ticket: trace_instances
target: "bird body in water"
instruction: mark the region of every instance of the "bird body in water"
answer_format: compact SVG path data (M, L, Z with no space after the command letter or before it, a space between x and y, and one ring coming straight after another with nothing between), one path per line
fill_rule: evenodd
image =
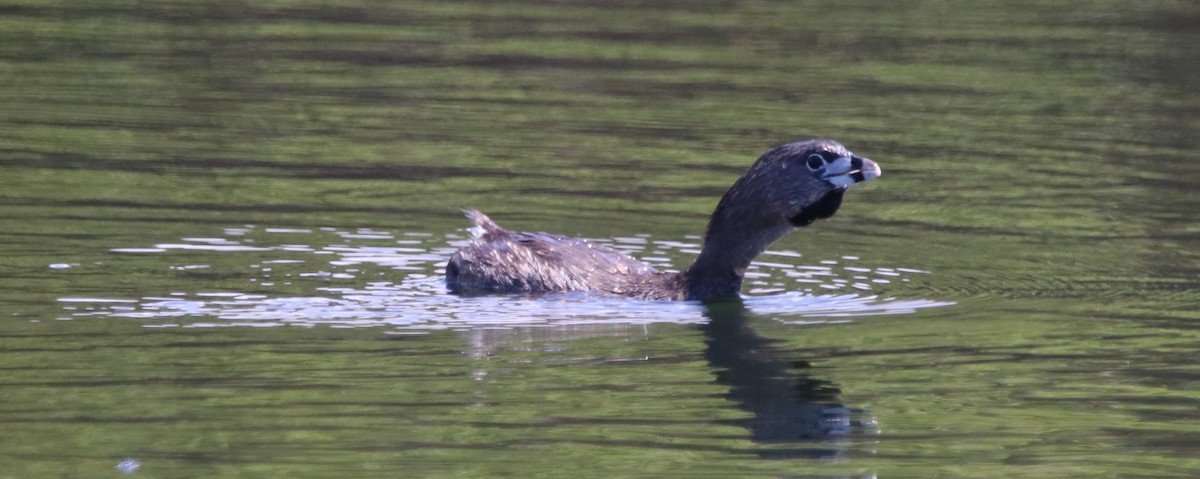
M474 222L475 239L452 255L446 268L448 288L455 293L521 293L595 291L651 300L713 300L738 296L744 275L752 260L778 238L797 228L833 215L840 206L845 191L852 185L878 177L882 172L875 162L852 154L844 146L832 140L814 140L780 145L764 153L728 191L720 201L708 224L701 253L689 268L676 273L661 272L614 249L588 240L545 233L512 232L505 230L479 211L468 210L465 215Z

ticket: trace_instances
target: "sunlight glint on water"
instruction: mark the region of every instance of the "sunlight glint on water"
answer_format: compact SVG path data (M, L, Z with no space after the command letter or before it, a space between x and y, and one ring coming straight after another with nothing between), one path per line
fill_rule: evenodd
M177 291L139 298L60 298L70 318L104 317L144 320L146 327L228 327L325 326L342 328L387 327L391 330L426 330L613 323L634 324L664 322L685 324L703 322L702 307L696 302L647 302L591 293L552 294L535 297L507 295L460 297L446 292L442 270L447 259L465 240L461 235L403 235L403 241L386 232L367 230L260 228L227 228L225 238L182 238L179 242L111 249L120 254L170 254L202 252L212 257L212 263L224 262L220 255L243 255L252 273L247 274L248 291L210 291L197 281L196 291ZM853 263L857 257L821 261L820 267L801 263L801 254L790 251L769 251L747 271L745 293L747 308L756 313L773 315L783 322L801 324L841 322L857 316L909 313L918 309L948 305L953 303L921 299L899 299L872 293L873 285L885 285L891 281L909 281L919 270L841 266L842 262ZM650 250L649 262L661 270L672 270L669 256L685 262L699 245L690 242L660 241L644 237L618 239L610 245L636 256ZM274 286L299 287L308 294L271 294ZM178 272L213 268L209 264L190 264L171 267ZM311 246L295 242L301 235L313 240Z

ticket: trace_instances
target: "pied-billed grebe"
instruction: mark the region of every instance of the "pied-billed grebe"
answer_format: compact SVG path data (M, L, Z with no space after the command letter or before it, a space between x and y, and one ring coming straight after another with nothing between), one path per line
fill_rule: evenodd
M871 160L853 155L842 145L829 139L784 144L768 151L758 159L721 199L709 222L702 251L692 265L678 273L660 272L614 249L587 240L544 233L509 232L478 211L470 210L465 213L475 224L475 239L452 255L446 269L448 288L456 293L601 291L643 299L668 300L705 300L737 297L748 264L774 241L794 229L833 215L839 207L846 188L881 175L880 167Z

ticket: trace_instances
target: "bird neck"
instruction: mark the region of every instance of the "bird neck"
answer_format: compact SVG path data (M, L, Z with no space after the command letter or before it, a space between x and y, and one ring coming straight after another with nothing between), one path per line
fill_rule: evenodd
M739 208L732 210L726 207L726 201L722 201L709 223L702 250L691 266L681 273L688 290L689 299L703 300L735 297L739 294L745 273L753 259L763 252L769 245L792 229L791 225L777 219L773 219L751 209Z

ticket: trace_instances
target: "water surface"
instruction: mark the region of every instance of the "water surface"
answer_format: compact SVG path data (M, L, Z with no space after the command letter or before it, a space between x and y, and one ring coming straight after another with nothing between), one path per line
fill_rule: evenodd
M913 2L889 2L151 2L19 2L0 6L0 326L0 477L540 477L1193 477L1200 468L1200 371L1193 360L1200 343L1200 193L1199 9L1188 2ZM481 208L505 227L578 235L609 243L666 270L683 268L695 255L707 216L728 185L770 144L827 136L880 163L886 175L851 191L838 214L777 242L752 268L741 301L714 304L638 302L580 294L460 298L445 293L443 262L469 236L460 208Z

